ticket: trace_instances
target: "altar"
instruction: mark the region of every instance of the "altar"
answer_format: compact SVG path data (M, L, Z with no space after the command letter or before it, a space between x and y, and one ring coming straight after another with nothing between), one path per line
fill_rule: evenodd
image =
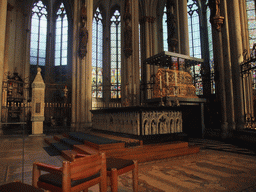
M195 73L195 66L199 66L203 63L202 59L193 58L185 55L169 52L163 52L145 60L142 67L142 76L139 95L140 100L139 104L130 102L133 100L126 98L124 104L120 107L107 107L91 111L92 113L92 124L94 129L102 130L139 136L154 135L172 134L183 133L192 134L196 133L202 135L204 134L204 105L206 99L197 97L195 84L198 77L200 79L200 73Z

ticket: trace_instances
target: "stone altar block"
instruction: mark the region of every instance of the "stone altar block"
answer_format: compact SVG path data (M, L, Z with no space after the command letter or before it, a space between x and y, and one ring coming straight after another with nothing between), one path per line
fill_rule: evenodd
M41 70L39 67L37 70L37 74L32 84L32 110L31 114L32 128L32 134L35 135L43 134L43 122L45 117L44 116L44 109L45 91L45 84L41 75Z
M102 109L96 110L91 111L93 115L92 120L93 128L95 129L108 131L136 135L154 135L159 134L182 133L182 113L179 108L171 107L150 107L136 106L138 107L131 106L133 107L109 108Z

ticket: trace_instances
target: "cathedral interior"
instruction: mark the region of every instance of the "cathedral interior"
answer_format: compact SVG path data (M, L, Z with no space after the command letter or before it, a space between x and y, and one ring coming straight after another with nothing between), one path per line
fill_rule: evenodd
M5 143L11 142L20 137L27 138L32 135L42 137L69 132L87 133L94 129L99 134L111 133L116 136L123 136L138 140L142 139L144 144L171 141L190 141L204 147L211 142L229 142L239 144L255 152L256 136L256 124L254 112L256 108L256 0L250 0L1 0L0 8L0 139ZM1 185L13 180L4 178L0 181ZM255 172L251 182L256 180ZM179 187L179 191L187 191ZM48 162L61 160L47 160ZM255 163L251 166L256 169ZM3 156L6 162L8 158Z

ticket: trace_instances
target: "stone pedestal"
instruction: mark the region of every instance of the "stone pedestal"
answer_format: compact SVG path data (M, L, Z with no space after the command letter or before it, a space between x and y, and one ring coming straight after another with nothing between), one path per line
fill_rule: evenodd
M32 110L31 114L32 128L32 134L34 135L38 135L43 134L43 122L45 118L44 117L44 108L45 88L45 84L41 75L41 70L39 67L37 70L37 74L33 83L32 84Z

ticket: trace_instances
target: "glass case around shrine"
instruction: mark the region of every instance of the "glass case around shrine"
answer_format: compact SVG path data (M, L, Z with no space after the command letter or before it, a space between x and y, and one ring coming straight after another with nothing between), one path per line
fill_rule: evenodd
M201 67L204 61L203 59L195 58L185 55L172 52L162 52L147 59L143 62L142 73L142 82L141 86L143 91L141 96L142 100L152 99L156 97L175 96L181 92L184 92L185 89L187 89L186 93L180 94L180 97L197 97L196 95L203 95L203 87L201 71ZM186 94L191 92L194 92L194 94ZM159 94L155 94L161 90ZM166 92L169 91L169 93Z

